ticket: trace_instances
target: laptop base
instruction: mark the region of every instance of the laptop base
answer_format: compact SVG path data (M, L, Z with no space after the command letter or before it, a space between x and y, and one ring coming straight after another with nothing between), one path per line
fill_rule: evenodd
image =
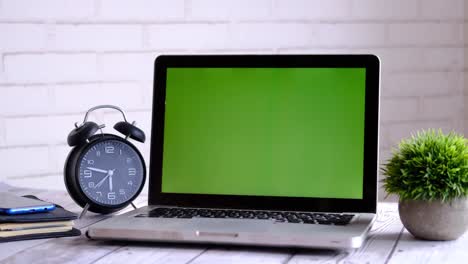
M100 222L90 227L87 233L88 237L92 239L117 240L156 242L202 243L264 246L283 247L316 248L339 249L359 248L365 240L367 234L375 218L375 214L367 213L356 214L352 221L347 225L343 226L312 224L282 223L269 220L247 219L228 219L194 218L190 219L168 218L147 218L134 216L147 213L159 206L147 206Z

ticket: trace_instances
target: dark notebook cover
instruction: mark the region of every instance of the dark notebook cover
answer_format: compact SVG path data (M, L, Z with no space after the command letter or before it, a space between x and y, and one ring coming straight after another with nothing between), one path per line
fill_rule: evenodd
M81 235L81 231L75 228L71 230L66 232L55 232L51 233L35 234L23 235L10 237L0 238L0 243L4 242L8 242L24 240L40 239L51 238L66 237L75 236L79 236Z
M66 210L60 205L56 205L56 209L52 211L44 213L38 213L18 215L0 215L0 223L34 223L43 222L64 221L73 220L77 219L77 215L71 212ZM64 232L59 232L39 234L33 234L17 236L12 237L0 238L0 242L6 242L13 241L34 239L45 238L50 238L72 236L77 236L81 235L80 230L73 228L72 230ZM23 197L41 200L36 197L31 195L27 195Z

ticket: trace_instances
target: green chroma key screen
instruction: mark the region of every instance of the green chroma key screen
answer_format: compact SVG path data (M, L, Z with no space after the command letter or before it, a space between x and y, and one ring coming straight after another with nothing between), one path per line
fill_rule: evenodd
M365 104L365 68L167 68L166 103L163 153L162 192L167 193L269 196L363 199L364 118Z

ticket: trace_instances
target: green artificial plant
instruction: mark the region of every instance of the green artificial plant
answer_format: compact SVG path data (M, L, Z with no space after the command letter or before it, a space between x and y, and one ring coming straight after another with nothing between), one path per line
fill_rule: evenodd
M448 134L444 134L441 130L437 131L433 130L423 130L412 136L411 138L402 140L399 145L398 149L394 150L393 155L386 165L385 163L382 170L387 177L383 179L384 187L388 194L396 194L403 200L424 200L428 201L439 200L447 202L460 197L466 197L468 193L468 153L467 140L461 135L452 132Z

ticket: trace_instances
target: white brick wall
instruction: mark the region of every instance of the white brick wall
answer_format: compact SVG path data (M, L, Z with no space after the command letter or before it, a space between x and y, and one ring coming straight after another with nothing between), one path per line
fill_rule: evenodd
M138 21L145 24L149 22L160 21L158 22L175 21L179 21L184 19L185 9L184 0L173 0L169 1L163 0L136 0L132 1L124 0L101 0L99 6L95 9L96 17L93 19L107 21L120 21L124 23L132 21Z
M280 19L295 20L324 19L338 19L349 18L351 14L351 0L330 0L326 1L316 0L278 0L273 2L273 10L274 18Z
M142 27L139 25L113 25L106 24L102 25L59 25L55 26L51 34L50 44L49 49L57 51L116 51L137 50L142 47L143 33Z
M54 53L46 52L37 54L21 53L5 54L3 58L5 78L8 83L18 84L27 83L50 83L73 82L94 81L98 80L97 67L97 58L95 53L75 53L71 54L63 53Z
M31 21L38 22L60 20L71 20L75 19L86 20L92 18L96 11L95 0L82 0L78 1L70 0L43 0L39 1L29 0L2 0L0 14L1 20L20 22L26 21L31 22Z
M28 24L24 24L7 23L3 24L0 24L0 35L2 36L0 44L0 50L13 52L15 51L19 52L23 51L40 50L45 48L47 43L47 35L48 29L45 25Z
M19 185L63 189L61 172L66 154L69 150L65 143L67 134L75 122L81 121L83 112L95 104L112 103L125 107L130 118L136 120L149 134L152 90L153 60L159 54L168 53L375 53L382 58L382 87L381 160L388 158L390 149L403 137L418 129L431 127L468 133L468 85L467 62L468 26L465 21L468 7L463 0L308 0L136 0L132 1L116 0L0 0L0 162L5 169L0 176L0 180ZM102 111L93 116L100 122L112 123L120 118L117 113ZM147 158L150 144L139 145Z
M419 3L421 2L418 0L394 0L390 1L386 0L360 0L356 1L353 1L352 10L353 17L357 19L385 20L387 21L392 20L414 20L419 18L418 16L420 12Z
M443 24L435 22L427 23L410 24L406 23L392 24L388 25L389 29L388 36L388 43L397 45L420 46L446 45L451 46L457 43L461 43L460 25L451 23Z
M186 1L187 7L186 19L193 21L222 21L253 20L270 19L271 13L272 0L258 0L254 1L248 0L227 0L223 1L213 0L193 0L189 1Z
M423 18L437 18L449 20L462 19L464 18L464 0L450 0L446 1L436 0L424 0L424 4L422 5L421 14Z

